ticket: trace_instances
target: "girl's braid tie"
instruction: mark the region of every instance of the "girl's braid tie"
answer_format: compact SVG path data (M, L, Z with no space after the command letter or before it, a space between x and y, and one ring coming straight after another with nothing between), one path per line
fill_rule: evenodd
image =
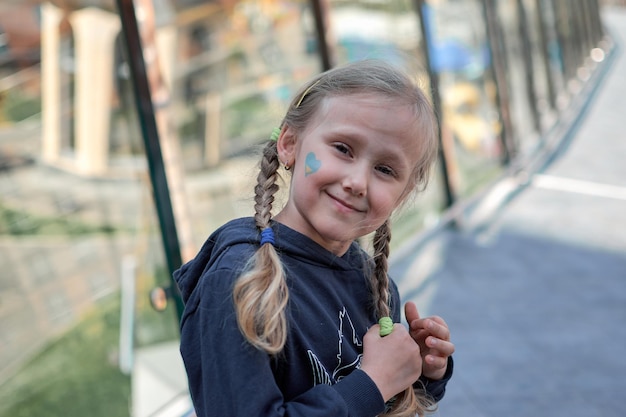
M269 243L273 245L274 247L275 243L275 239L273 231L271 227L267 227L261 231L261 237L260 244L261 246L265 244L265 243Z
M272 131L270 138L271 141L277 141L280 135L281 131L281 129L277 127L275 127Z
M381 337L383 337L389 335L393 330L393 322L391 318L387 316L385 317L380 318L379 323L380 329L379 333Z

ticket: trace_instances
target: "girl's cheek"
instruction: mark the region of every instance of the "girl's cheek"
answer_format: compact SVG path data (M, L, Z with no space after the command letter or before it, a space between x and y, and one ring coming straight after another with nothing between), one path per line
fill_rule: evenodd
M305 177L315 173L321 168L322 164L321 160L317 158L316 154L314 152L310 152L306 155L305 164Z

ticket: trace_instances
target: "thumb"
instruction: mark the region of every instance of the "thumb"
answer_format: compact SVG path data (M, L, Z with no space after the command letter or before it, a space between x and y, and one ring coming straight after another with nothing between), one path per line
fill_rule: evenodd
M416 304L414 302L408 301L410 302L405 303L405 315L407 322L410 328L412 322L420 318L419 312L418 312Z

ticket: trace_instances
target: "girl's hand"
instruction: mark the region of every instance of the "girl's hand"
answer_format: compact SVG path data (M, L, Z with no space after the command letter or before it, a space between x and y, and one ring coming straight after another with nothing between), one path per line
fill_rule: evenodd
M424 318L420 318L416 305L412 302L405 303L405 314L409 327L409 332L414 341L419 345L423 364L422 374L430 379L437 380L443 378L447 369L448 357L452 355L455 349L454 344L450 342L450 332L448 326L441 317L435 316Z
M386 402L394 396L412 385L420 377L422 370L422 359L419 346L415 343L408 331L403 325L396 323L391 334L384 337L379 336L380 326L377 324L371 327L365 335L363 341L363 356L361 362L361 369L374 381Z

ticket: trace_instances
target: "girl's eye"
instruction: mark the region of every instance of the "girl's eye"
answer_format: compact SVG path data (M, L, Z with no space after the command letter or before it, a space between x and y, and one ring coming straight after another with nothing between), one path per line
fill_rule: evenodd
M376 170L380 172L380 173L384 175L389 176L395 177L396 175L395 171L390 167L388 166L383 165L381 166L376 167Z
M334 144L335 149L339 151L340 153L348 155L350 153L350 149L346 145L341 143L336 143L338 144Z

